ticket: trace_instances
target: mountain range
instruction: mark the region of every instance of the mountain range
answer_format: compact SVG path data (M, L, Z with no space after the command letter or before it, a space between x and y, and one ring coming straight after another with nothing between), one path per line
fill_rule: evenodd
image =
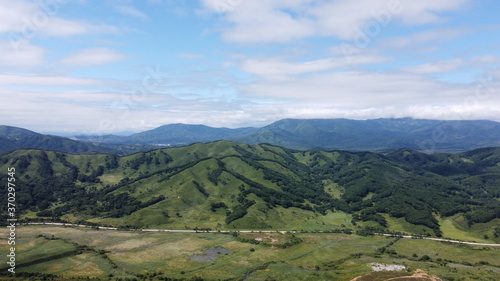
M500 146L500 123L492 121L481 120L475 121L455 121L423 120L407 118L395 119L352 120L346 119L284 119L260 128L240 128L236 129L216 128L200 125L173 124L162 126L158 128L124 137L108 135L101 138L77 135L76 139L87 141L91 140L111 144L160 144L172 146L185 145L197 142L206 142L218 140L228 140L251 144L267 143L294 149L310 150L308 149L363 151L381 152L404 148L432 152L460 152L482 147Z
M80 135L69 139L57 136L45 135L19 128L0 125L0 151L9 151L21 148L36 148L62 151L72 153L109 153L123 155L163 147L187 145L198 142L209 142L219 140L227 140L250 144L266 143L293 149L308 150L312 149L383 152L405 148L428 152L461 152L483 147L493 147L500 146L500 123L492 121L482 120L452 121L401 118L391 119L352 120L348 119L284 119L260 128L248 127L231 129L227 128L216 128L203 125L175 124L164 125L155 129L126 136L107 135L97 136Z

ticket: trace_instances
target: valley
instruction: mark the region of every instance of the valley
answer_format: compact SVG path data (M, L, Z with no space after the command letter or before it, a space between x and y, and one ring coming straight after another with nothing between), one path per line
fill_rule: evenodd
M447 0L443 1L357 0L107 0L0 0L0 121L0 281L500 281L500 49L498 1Z
M447 280L466 280L459 276L470 276L479 280L490 280L499 274L500 212L498 201L500 197L500 149L486 148L455 154L439 153L429 154L407 149L381 153L313 150L295 150L268 144L252 145L228 141L215 142L160 149L123 156L108 154L72 154L50 150L22 149L0 155L0 169L16 168L16 200L19 212L17 233L19 278L42 277L57 280L73 277L94 277L102 279L141 280L268 280L298 277L292 280L371 280L378 274L403 277L425 272ZM219 247L232 253L219 256L207 263L190 261L191 256L204 256L204 251ZM405 271L372 274L371 264L405 265ZM5 242L1 249L2 253L9 251ZM2 221L6 221L6 213L2 211ZM1 175L0 180L6 182L5 175Z

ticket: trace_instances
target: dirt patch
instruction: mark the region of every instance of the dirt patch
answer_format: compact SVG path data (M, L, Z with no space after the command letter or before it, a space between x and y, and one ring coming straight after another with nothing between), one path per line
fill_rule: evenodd
M240 234L242 238L250 239L267 244L272 245L274 245L286 242L289 238L287 235L280 233L267 233L269 232L263 233L255 232L253 233L246 233Z

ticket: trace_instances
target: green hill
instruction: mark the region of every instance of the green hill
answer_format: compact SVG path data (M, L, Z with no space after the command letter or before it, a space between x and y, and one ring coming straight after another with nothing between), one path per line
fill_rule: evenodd
M19 149L25 149L30 148L34 149L53 150L71 153L109 153L122 155L134 153L138 151L145 151L157 148L158 147L146 144L137 144L133 143L117 145L100 143L97 141L92 142L86 141L79 141L59 136L47 135L41 134L24 129L10 126L0 126L0 152L7 152Z
M22 219L61 219L73 222L85 222L122 227L151 227L171 229L200 228L233 229L328 230L342 228L378 230L395 230L427 235L447 235L449 228L472 233L469 237L480 239L487 233L493 239L500 230L500 148L486 148L459 154L437 154L429 155L409 150L401 150L385 154L336 151L297 151L266 144L250 145L226 141L205 144L197 143L188 146L156 150L120 157L108 154L80 155L38 150L19 150L0 156L0 170L7 171L8 167L16 167L16 193L18 209L23 211ZM0 175L0 181L7 182L6 173Z

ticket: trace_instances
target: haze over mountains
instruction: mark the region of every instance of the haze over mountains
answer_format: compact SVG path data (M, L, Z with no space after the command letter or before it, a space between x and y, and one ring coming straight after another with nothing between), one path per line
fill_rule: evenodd
M171 124L126 137L106 136L101 139L102 143L129 144L133 143L152 144L184 145L196 142L206 142L218 140L230 140L250 144L268 143L294 149L306 150L310 149L364 151L388 151L403 148L408 148L423 151L437 151L456 152L491 146L500 146L500 123L486 120L474 121L453 121L423 120L407 118L395 119L351 120L347 119L284 119L260 128L240 128L236 129L216 128L200 125ZM91 138L80 136L79 140L90 140Z
M500 123L486 120L462 121L450 121L401 118L395 119L351 120L347 119L284 119L260 128L249 127L232 129L226 128L216 128L203 125L173 124L165 125L155 129L126 136L107 135L101 136L77 136L71 139L40 134L20 128L5 126L0 127L0 151L9 151L21 148L36 148L63 151L73 153L99 153L126 154L153 149L158 147L187 145L198 142L209 142L219 140L228 140L250 144L268 143L294 149L306 150L313 149L381 152L406 148L428 152L461 152L483 147L493 147L500 146Z

